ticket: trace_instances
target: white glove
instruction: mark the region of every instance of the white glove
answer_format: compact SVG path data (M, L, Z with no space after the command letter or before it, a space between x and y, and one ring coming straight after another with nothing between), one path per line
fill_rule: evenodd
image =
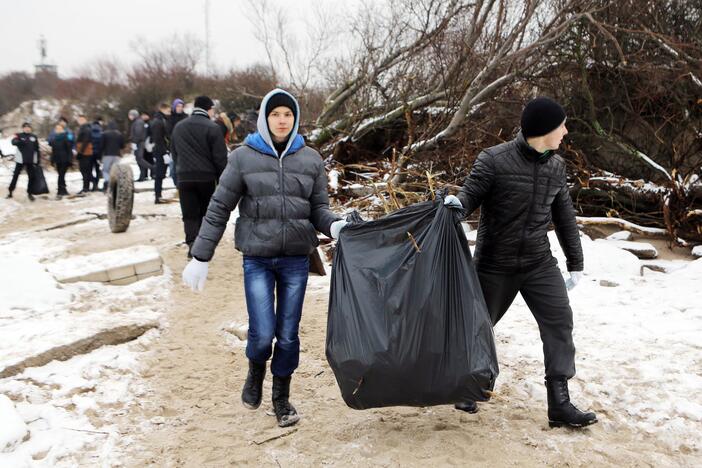
M333 222L330 227L330 231L333 239L338 239L341 231L348 223L347 221L343 220L340 220Z
M449 195L445 197L444 201L444 205L448 206L449 207L461 208L462 209L463 207L460 201L456 196L452 195Z
M170 153L165 153L163 156L165 166L166 165L171 165L169 164L173 161L172 160Z
M571 271L573 272L569 272L570 276L570 277L566 282L566 286L567 290L572 290L580 281L583 277L583 272L581 271Z
M183 271L182 276L183 283L190 287L194 291L203 291L208 272L208 262L202 262L194 258L193 257Z
M137 151L137 147L138 147L136 143L131 143L132 152L135 153Z

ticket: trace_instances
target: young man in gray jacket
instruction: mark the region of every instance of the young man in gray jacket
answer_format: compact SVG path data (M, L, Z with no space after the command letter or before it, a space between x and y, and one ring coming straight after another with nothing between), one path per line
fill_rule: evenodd
M249 410L258 408L262 399L262 388L267 362L272 354L271 371L273 375L272 402L279 426L284 427L297 423L299 417L289 398L291 377L298 365L300 345L298 332L309 269L308 255L318 246L316 230L334 238L346 223L338 219L329 209L326 172L320 154L305 145L304 139L298 133L300 113L297 101L287 91L276 89L266 95L261 104L256 133L248 136L243 145L229 155L227 167L221 177L192 250L193 259L183 272L184 282L193 288L202 290L207 274L207 266L224 231L231 212L238 206L240 215L235 229L235 247L244 254L244 283L249 320L246 354L249 360L249 370L242 394L242 402ZM273 337L277 341L273 350Z
M521 117L521 131L514 140L486 149L479 154L457 197L452 195L445 198L446 205L464 209L467 216L480 206L481 212L475 255L475 262L481 286L493 325L500 321L519 291L538 323L544 351L549 424L553 426L583 427L597 422L596 414L579 411L570 401L567 380L575 375L575 349L572 336L573 318L565 283L550 249L547 233L552 222L567 260L567 268L570 273L568 288L574 287L583 276L583 255L575 215L566 180L565 161L555 153L567 132L565 110L550 98L539 97L526 104ZM455 407L468 412L477 412L476 402L465 402Z

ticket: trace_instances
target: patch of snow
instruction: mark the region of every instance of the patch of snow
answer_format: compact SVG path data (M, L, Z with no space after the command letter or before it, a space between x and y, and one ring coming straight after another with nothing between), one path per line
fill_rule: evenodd
M619 231L610 235L605 239L609 240L613 240L630 241L633 237L631 232L627 231Z
M0 452L8 452L12 451L28 436L29 430L24 421L18 413L13 402L6 396L0 393L0 421L3 421L0 425Z

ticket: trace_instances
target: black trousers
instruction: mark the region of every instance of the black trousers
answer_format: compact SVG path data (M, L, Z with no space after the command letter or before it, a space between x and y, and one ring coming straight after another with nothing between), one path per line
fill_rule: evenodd
M162 189L163 179L165 178L166 170L166 166L162 155L154 155L155 162L154 167L153 176L154 180L155 198L160 200L162 193Z
M545 363L545 374L547 378L559 376L570 378L575 375L575 349L572 338L573 316L563 278L555 262L550 261L527 273L509 274L498 274L478 271L481 287L493 325L497 324L509 308L519 291L537 322L542 340Z
M184 182L182 181L178 183L179 197L181 208L185 234L185 242L191 247L198 234L202 220L206 213L210 199L215 190L216 184L214 180L206 182Z
M94 155L92 156L91 157L91 172L94 168L95 175L94 176L94 180L97 184L97 182L101 177L101 169L100 167L101 155Z
M94 181L94 177L92 171L93 165L92 156L86 156L78 155L79 168L82 176L83 182L83 186L82 191L86 191L86 192L90 190L90 183Z
M30 189L34 176L33 163L16 163L11 181L9 188L9 192L13 192L16 187L19 177L23 169L25 169L28 176L27 193L30 194Z
M68 164L62 164L60 163L55 165L58 173L58 184L57 195L68 195L65 180L65 175L70 165Z

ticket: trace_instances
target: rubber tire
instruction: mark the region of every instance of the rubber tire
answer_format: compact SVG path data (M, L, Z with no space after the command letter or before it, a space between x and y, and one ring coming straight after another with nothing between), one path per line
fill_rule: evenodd
M108 219L111 232L116 233L125 232L128 228L132 217L132 213L134 197L134 183L132 170L130 166L126 164L114 163L110 171L110 178L108 188Z

